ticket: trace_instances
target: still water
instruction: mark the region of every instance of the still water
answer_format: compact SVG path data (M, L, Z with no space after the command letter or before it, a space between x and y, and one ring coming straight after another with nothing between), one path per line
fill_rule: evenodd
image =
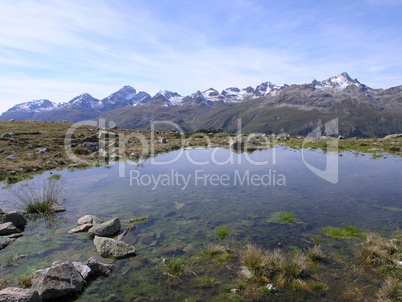
M91 256L116 265L115 273L107 278L101 278L91 283L80 296L73 299L80 301L186 301L214 301L236 301L223 298L225 291L247 281L239 273L240 261L239 252L248 242L259 245L264 249L281 248L287 250L304 249L313 246L313 237L322 237L322 245L329 257L327 263L315 272L329 287L325 293L302 293L283 288L275 297L274 301L345 301L341 293L350 281L344 271L348 271L348 266L356 262L355 251L358 241L345 241L326 238L321 231L322 227L354 225L366 232L377 232L388 235L395 231L402 220L402 161L400 157L389 156L380 158L347 152L338 157L338 169L330 173L338 173L338 182L334 184L313 173L304 163L301 151L281 148L238 154L226 149L205 149L179 150L149 159L140 165L130 162L118 162L102 167L71 171L67 170L50 172L61 175L67 197L66 212L58 215L56 220L39 220L30 222L21 238L0 252L1 275L15 281L18 276L32 274L38 269L49 267L54 260L68 260L85 261ZM135 246L138 252L137 257L120 260L103 259L97 254L91 239L85 234L69 234L68 230L76 226L77 218L89 213L105 220L118 216L123 222L123 227L130 227L128 220L140 217L150 217L146 222L137 224L135 230L129 232L124 241ZM214 263L197 263L197 257L209 242L228 246L235 258L224 267ZM165 260L182 257L192 264L191 273L172 283L165 275ZM362 296L369 301L375 301L375 292L379 289L378 277L370 275L359 279L355 286L367 287ZM304 150L304 160L318 169L325 170L327 154L317 150ZM299 223L289 225L269 222L271 215L279 211L293 212ZM216 282L210 286L201 286L194 281L195 276L213 277ZM227 226L230 231L228 238L218 239L213 232L219 226ZM7 256L29 254L27 258L16 261L10 266L5 265ZM47 172L28 182L40 182L51 174ZM3 189L1 200L10 200L7 190ZM13 209L12 203L1 203L0 208Z

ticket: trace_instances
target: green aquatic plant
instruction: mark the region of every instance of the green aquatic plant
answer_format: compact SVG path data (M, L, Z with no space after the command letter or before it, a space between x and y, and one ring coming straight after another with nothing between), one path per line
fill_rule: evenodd
M318 236L314 236L312 239L315 245L319 245L322 241L323 240L322 237Z
M328 288L324 283L317 281L313 281L309 283L308 286L312 291L319 292L324 292L328 290Z
M53 214L53 206L62 204L65 200L64 195L63 183L57 180L45 180L42 186L35 183L23 184L15 188L10 189L11 195L11 201L18 208L26 213L41 215L45 215L44 216Z
M52 175L48 177L48 179L52 179L57 180L61 178L62 176L59 174L52 174Z
M186 269L186 263L185 259L179 258L173 258L175 259L167 260L166 263L166 269L165 274L170 278L177 278L181 276L185 273Z
M276 212L272 213L270 218L269 221L269 222L273 223L290 224L297 223L297 220L295 216L292 212L286 212L280 211L282 212Z
M214 234L215 232L215 236L220 239L223 239L229 236L230 231L229 227L225 226L220 226L216 228Z
M228 252L226 252L222 254L217 258L217 263L220 265L225 265L229 262L233 260L235 257L234 255Z
M322 228L322 231L326 236L339 239L349 239L353 238L364 237L364 233L360 232L358 228L354 226L346 226L342 228L330 226Z
M196 277L194 280L195 284L196 282L197 287L206 288L211 287L217 284L217 280L216 278L208 277Z
M21 287L26 288L30 288L32 285L32 276L28 275L23 275L18 277L18 283Z

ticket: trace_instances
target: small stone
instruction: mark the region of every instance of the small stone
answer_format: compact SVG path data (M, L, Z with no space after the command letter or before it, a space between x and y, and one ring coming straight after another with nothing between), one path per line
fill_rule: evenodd
M8 222L0 224L0 236L6 235L10 235L15 233L19 233L19 231L12 222Z
M272 292L275 292L273 293L277 292L277 290L273 283L268 283L270 284L267 284L266 288Z
M91 275L96 276L108 276L112 274L114 267L114 265L110 264L106 264L101 262L95 258L94 257L90 257L85 263L91 270Z
M111 236L115 234L119 231L120 231L121 225L119 218L115 218L113 219L100 224L95 225L90 229L88 230L88 234L92 236L97 236L106 237Z
M136 251L134 247L125 243L121 241L109 238L103 237L95 236L94 241L95 246L98 252L102 257L123 258L134 256Z
M54 205L53 203L50 209L51 211L56 213L61 212L62 212L66 211L66 207L60 205L55 203Z
M6 160L13 160L21 158L20 157L16 155L8 155L10 156L6 157Z
M4 249L5 248L13 242L16 240L11 238L1 236L0 239L0 250Z
M77 223L78 225L91 224L95 225L96 224L102 223L102 221L98 218L96 216L90 215L85 215L78 219Z
M0 291L0 301L5 302L41 302L42 300L37 291L34 291L30 289L25 289L14 287L9 287Z
M70 230L69 233L73 233L84 232L88 231L89 229L93 227L93 225L88 223L89 224L83 224L76 227Z

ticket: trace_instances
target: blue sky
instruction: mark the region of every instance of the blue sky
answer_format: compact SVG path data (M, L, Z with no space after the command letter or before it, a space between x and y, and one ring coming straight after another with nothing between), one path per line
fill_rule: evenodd
M85 91L98 98L103 98L125 85L153 94L162 89L172 90L184 95L213 87L219 90L233 86L242 88L270 81L278 85L309 82L314 79L322 80L345 71L352 77L373 88L386 88L402 84L402 0L309 1L233 0L205 0L201 1L167 0L115 0L111 1L93 0L80 1L34 0L1 0L0 5L2 15L0 19L0 113L16 104L35 99L46 98L56 102L66 102Z

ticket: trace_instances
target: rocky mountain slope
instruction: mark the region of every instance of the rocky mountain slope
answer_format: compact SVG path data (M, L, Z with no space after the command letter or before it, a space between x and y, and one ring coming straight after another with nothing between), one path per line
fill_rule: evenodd
M318 126L322 127L328 121L334 118L339 118L340 134L347 136L370 137L379 137L392 133L402 132L402 86L385 89L373 89L353 79L345 72L337 76L321 81L313 80L312 82L300 85L286 85L278 86L269 82L262 83L255 88L251 87L240 89L235 87L227 88L220 92L212 88L186 96L182 96L175 92L163 90L152 97L145 92L138 92L130 86L126 86L100 101L85 93L64 104L56 104L44 99L16 105L3 114L0 119L31 119L45 121L66 121L74 122L102 117L110 121L115 121L120 128L149 129L152 121L163 120L175 122L185 131L192 131L203 128L211 129L220 128L230 132L237 131L238 119L241 119L244 132L286 133L298 135L306 135Z

